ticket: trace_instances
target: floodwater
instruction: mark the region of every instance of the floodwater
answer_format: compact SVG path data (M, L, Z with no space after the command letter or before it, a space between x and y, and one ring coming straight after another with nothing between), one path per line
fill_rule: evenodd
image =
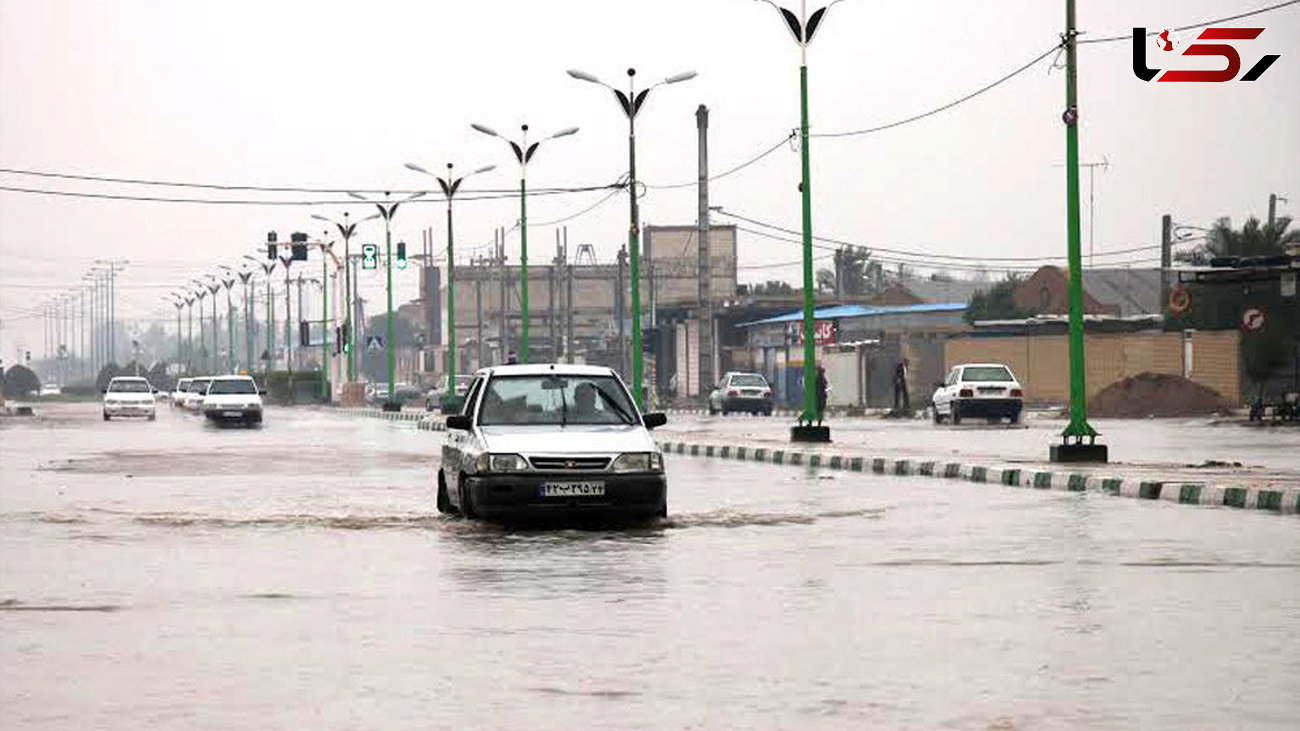
M1300 522L1292 516L908 478L885 477L669 457L670 519L661 525L622 530L508 530L436 515L431 487L439 436L384 422L348 421L318 412L270 411L261 430L218 429L164 409L156 422L101 422L94 406L52 406L39 421L0 420L0 714L5 728L99 729L426 728L722 728L1075 729L1293 728L1300 709Z

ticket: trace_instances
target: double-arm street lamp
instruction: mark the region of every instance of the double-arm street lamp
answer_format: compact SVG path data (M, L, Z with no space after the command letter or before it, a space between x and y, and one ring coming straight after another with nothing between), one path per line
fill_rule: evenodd
M244 259L254 264L263 271L266 277L266 368L267 373L273 369L275 357L275 325L273 287L273 281L270 275L275 266L275 260L266 261L250 255L244 255ZM250 359L250 369L252 368Z
M457 373L454 289L454 274L455 270L452 201L460 186L466 178L495 169L495 165L489 165L478 168L467 174L458 178L453 175L453 164L448 162L446 178L435 176L426 169L413 163L406 163L405 168L436 178L447 201L447 248L446 257L448 274L447 278L446 309L448 323L446 361L446 389L444 393L449 394L454 398L456 394L455 386Z
M526 180L527 165L542 143L548 140L575 134L579 128L572 127L561 130L539 141L528 144L528 124L521 125L522 135L518 143L503 137L493 129L480 124L471 124L471 128L478 132L505 140L509 145L520 166L520 219L519 223L521 238L521 312L522 316L519 361L523 363L529 363L529 326L530 322L528 266L527 251Z
M227 358L227 373L235 373L234 356L235 352L233 319L234 311L231 291L238 275L230 266L220 265L222 273L218 280L226 289L228 345Z
M803 317L804 373L803 386L804 406L799 425L792 429L793 441L830 441L829 429L820 425L822 415L817 398L817 379L814 311L814 289L809 139L807 49L830 8L844 0L836 0L808 15L806 0L800 0L799 14L777 5L771 0L761 0L776 9L782 17L800 49L800 123L803 295Z
M389 201L389 194L385 193L385 201L374 201L352 191L347 194L356 199L372 203L378 208L380 216L384 219L386 243L385 256L386 280L386 339L385 343L388 399L383 405L384 411L400 411L400 401L396 399L394 379L395 367L395 352L394 348L395 326L393 313L392 276L392 248L391 225L392 219L401 204L427 195L427 191L420 191L398 201Z
M347 355L347 367L346 376L349 383L355 380L354 345L355 341L351 319L353 310L351 285L352 281L351 272L350 240L355 234L357 225L378 218L381 214L374 214L355 222L349 221L349 212L344 212L342 222L319 214L312 214L312 218L333 224L338 230L344 242L344 277L345 295L344 299L343 336L344 341L341 345Z
M603 86L613 92L628 120L629 182L630 224L628 233L631 298L632 353L633 357L632 390L638 407L642 406L644 400L642 379L643 365L641 317L640 279L639 213L636 168L635 121L651 90L658 86L677 83L694 78L697 72L687 71L666 78L638 92L635 87L635 69L630 67L627 71L628 81L627 93L615 88L588 73L577 70L567 70L568 75L579 80Z
M192 279L191 283L199 287L195 292L199 305L200 341L200 352L206 351L205 337L204 334L205 326L203 320L203 302L208 294L207 283L199 279ZM210 356L205 354L203 366L204 370L210 372L211 365ZM214 311L214 323L215 321L215 309Z

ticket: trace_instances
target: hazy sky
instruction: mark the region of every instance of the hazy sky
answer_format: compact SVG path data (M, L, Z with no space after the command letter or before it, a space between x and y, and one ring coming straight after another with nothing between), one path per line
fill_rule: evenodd
M428 0L421 2L0 0L0 167L158 180L357 189L417 189L430 183L401 166L410 160L430 169L499 165L466 188L513 188L519 171L505 144L470 130L473 121L513 134L523 121L542 134L576 124L578 135L545 143L528 171L530 188L609 184L626 170L626 121L609 91L568 78L564 70L577 67L621 86L630 64L645 83L691 68L698 78L654 91L637 122L639 176L651 186L695 179L695 109L701 102L711 108L711 172L727 170L781 140L798 123L798 50L772 6L751 0ZM1065 250L1063 76L1048 60L983 96L923 121L870 135L813 139L814 231L867 245L962 256L1061 256ZM1084 161L1110 160L1109 170L1096 176L1096 251L1159 244L1159 215L1202 226L1221 216L1264 216L1269 192L1291 199L1280 212L1300 210L1300 4L1233 24L1266 27L1259 40L1241 43L1244 69L1266 52L1282 58L1256 83L1146 84L1131 74L1129 41L1080 48L1081 147ZM343 195L267 194L122 186L0 174L0 186L166 196L340 201L320 208L106 201L0 191L0 352L10 364L17 348L41 346L40 301L71 287L98 256L131 260L121 280L121 317L173 321L174 311L158 299L171 287L250 253L269 230L321 232L310 212L342 215ZM1015 69L1056 44L1064 19L1064 0L847 0L831 9L809 53L812 132L855 130L898 120L951 101ZM1079 25L1086 39L1195 23L1272 4L1274 0L1079 0ZM754 218L799 228L798 152L789 146L712 185L712 203ZM627 197L619 195L568 223L570 244L591 243L605 260L626 240ZM468 253L518 217L516 200L466 201L457 207L458 251ZM641 207L645 223L693 223L696 191L692 187L648 190ZM424 226L445 237L441 195L398 212L393 232L417 249ZM600 200L602 192L530 198L529 217L534 224L570 215ZM796 261L798 246L741 233L741 266ZM530 233L530 259L541 264L553 254L554 227L539 226ZM740 270L742 281L797 276L797 267ZM1151 50L1151 65L1197 64ZM355 240L382 242L382 228L372 223ZM414 272L405 275L398 298L415 296ZM372 276L362 287L377 299L381 280ZM1135 262L1155 253L1097 259ZM517 261L517 235L507 251Z

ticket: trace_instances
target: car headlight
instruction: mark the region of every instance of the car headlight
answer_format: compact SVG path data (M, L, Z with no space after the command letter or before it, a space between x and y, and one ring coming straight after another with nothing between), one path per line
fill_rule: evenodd
M611 469L615 472L663 472L662 454L656 452L648 453L630 453L622 454L614 460Z
M527 461L521 456L517 454L499 454L486 453L479 455L477 461L477 472L492 472L497 473L526 471L529 467Z

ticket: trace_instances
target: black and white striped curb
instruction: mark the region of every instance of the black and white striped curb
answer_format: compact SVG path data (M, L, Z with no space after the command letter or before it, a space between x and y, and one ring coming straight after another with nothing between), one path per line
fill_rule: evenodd
M662 411L668 415L687 415L692 416L711 415L708 409L704 408L692 409L670 408ZM795 418L802 414L802 411L784 409L773 409L770 416L777 417ZM760 416L748 412L732 412L738 415Z
M976 483L1059 491L1078 492L1090 491L1131 498L1166 501L1184 504L1244 508L1291 513L1300 512L1300 487L1282 488L1239 487L1172 481L1159 481L1036 470L1027 468L998 467L946 461L858 457L764 447L754 447L674 442L658 442L664 453L785 465L800 465L817 468L899 476L922 476L961 480Z
M1300 512L1300 487L1272 488L1220 485L1179 481L1166 481L1038 470L1030 468L990 466L950 461L879 458L830 454L779 448L705 444L659 440L658 445L665 454L756 462L777 465L797 466L892 476L920 476L959 480L975 483L1067 492L1097 492L1115 496L1149 500L1163 500L1180 504L1238 508L1290 513ZM421 431L441 432L446 430L442 417L420 412L384 412L375 409L343 408L335 410L345 416L413 423Z

